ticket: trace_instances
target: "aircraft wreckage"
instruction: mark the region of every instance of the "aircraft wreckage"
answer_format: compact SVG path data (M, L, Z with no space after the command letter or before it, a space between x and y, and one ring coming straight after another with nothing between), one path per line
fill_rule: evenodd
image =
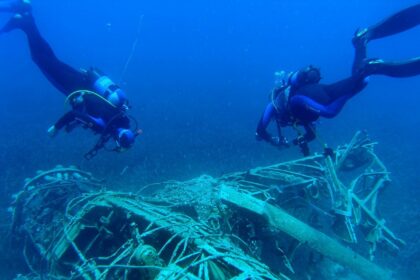
M203 176L184 182L172 181L145 186L136 193L121 193L107 190L104 184L87 173L73 167L59 167L45 172L39 171L37 176L27 180L22 191L17 195L12 209L14 214L12 232L30 272L27 276L19 275L17 279L204 279L347 279L345 275L359 275L355 279L395 279L390 270L375 263L375 253L399 250L404 244L385 224L385 220L377 214L378 193L390 183L389 173L374 151L374 144L364 132L358 132L349 144L337 148L333 157L319 154L297 160L226 175L219 178Z

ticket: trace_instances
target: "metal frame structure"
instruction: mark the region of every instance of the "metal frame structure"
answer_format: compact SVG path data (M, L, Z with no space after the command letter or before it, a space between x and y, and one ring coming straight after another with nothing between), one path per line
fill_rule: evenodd
M404 243L385 224L384 220L376 214L380 191L390 183L389 173L374 151L374 143L362 132L358 132L349 144L338 148L333 156L320 154L293 161L226 175L219 178L204 176L184 182L171 181L142 187L136 194L106 191L102 182L75 168L58 167L46 172L40 172L34 179L28 179L23 189L17 196L14 206L13 235L19 244L31 273L26 279L105 279L302 279L320 274L325 257L334 263L367 279L393 279L392 271L373 263L378 243L397 251ZM321 276L327 279L335 276L325 273Z

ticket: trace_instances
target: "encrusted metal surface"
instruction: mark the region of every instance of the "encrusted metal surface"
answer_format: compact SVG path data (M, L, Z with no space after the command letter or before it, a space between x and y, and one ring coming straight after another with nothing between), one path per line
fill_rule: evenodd
M393 277L390 271L375 264L374 259L379 243L397 251L404 243L386 226L383 218L378 216L376 210L380 192L390 181L388 172L373 150L375 144L364 133L358 132L349 144L336 149L334 156L317 155L293 161L226 175L219 178L203 176L184 182L171 181L142 187L134 194L107 191L104 185L89 174L74 168L57 167L28 180L14 203L13 234L22 251L27 264L32 273L17 279L40 279L45 276L51 279L309 279L335 279L338 270L330 268L337 265L351 277L351 271L366 279L389 279Z

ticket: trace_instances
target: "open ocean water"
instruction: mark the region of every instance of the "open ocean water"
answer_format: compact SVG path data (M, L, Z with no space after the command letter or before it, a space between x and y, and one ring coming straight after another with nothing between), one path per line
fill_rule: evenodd
M39 28L59 58L76 68L96 66L122 85L133 107L131 114L137 118L143 133L129 152L121 154L103 152L91 161L84 160L82 155L94 145L96 138L90 133L80 129L69 134L61 133L52 140L45 131L65 112L64 96L47 81L32 61L24 34L18 30L0 36L0 205L3 229L11 218L6 213L12 194L20 190L26 177L33 176L37 170L46 170L58 164L79 166L123 190L133 190L144 184L172 179L183 180L203 174L214 176L300 157L299 149L278 150L264 143L255 141L255 129L274 83L274 72L282 69L292 71L310 64L320 66L324 83L332 82L350 75L353 58L352 35L358 27L366 27L399 10L419 2L412 0L371 0L367 1L307 0L288 1L272 0L171 0L138 1L94 0L33 0L33 13ZM396 259L398 270L413 280L420 272L419 210L420 192L420 76L410 78L396 79L385 77L371 77L368 87L347 103L343 111L334 119L321 121L318 128L323 140L333 147L349 141L357 130L364 129L378 142L377 151L391 172L392 184L381 196L381 209L390 226L408 245ZM369 57L397 60L420 56L420 27L409 31L369 43ZM4 251L0 265L3 276L14 272L13 257ZM11 14L0 14L0 24L4 24ZM311 143L313 151L321 151L319 144ZM132 53L128 68L123 69ZM288 134L291 140L294 132L290 130Z

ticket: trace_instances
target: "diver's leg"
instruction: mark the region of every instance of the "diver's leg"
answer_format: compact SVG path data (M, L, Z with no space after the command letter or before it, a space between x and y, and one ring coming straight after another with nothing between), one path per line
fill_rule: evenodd
M404 77L410 77L420 75L420 56L412 59L404 61L390 62L384 61L379 59L366 61L365 65L362 67L362 71L367 75L382 75L401 78Z
M23 14L16 14L6 25L1 31L6 32L16 29L21 29L27 36L31 54L33 60L51 83L58 89L67 95L76 90L82 89L86 89L87 83L87 78L85 74L60 61L55 55L49 44L45 40L40 33L35 23L33 16L29 13Z
M334 102L342 97L346 97L347 99L352 97L361 91L366 87L367 83L365 80L366 76L360 75L352 75L351 77L341 80L332 84L327 85L323 85L324 90L329 97L331 102Z
M14 7L14 3L17 1L12 1L8 0L10 1L3 0L5 1L0 1L0 12L14 12L13 9Z
M367 56L367 53L366 44L354 44L355 51L353 64L352 67L352 76L357 75L365 60Z
M420 4L417 4L392 15L384 20L368 28L364 29L360 29L355 35L353 39L353 44L358 44L360 43L365 44L369 41L389 36L405 31L414 27L420 24Z
M31 1L29 0L1 0L0 3L0 12L20 13L22 13L27 12L31 10Z
M353 75L356 74L365 63L366 56L366 45L369 41L389 36L405 31L414 27L420 24L420 4L417 4L392 15L384 20L368 28L358 30L355 34L352 40L353 44L355 48L355 56L352 71Z
M301 95L296 95L291 98L290 103L290 107L292 112L294 116L303 121L307 121L314 118L315 116L318 117L332 118L338 115L338 114L342 109L347 101L351 96L344 96L337 99L333 102L327 105L321 104L305 96Z

